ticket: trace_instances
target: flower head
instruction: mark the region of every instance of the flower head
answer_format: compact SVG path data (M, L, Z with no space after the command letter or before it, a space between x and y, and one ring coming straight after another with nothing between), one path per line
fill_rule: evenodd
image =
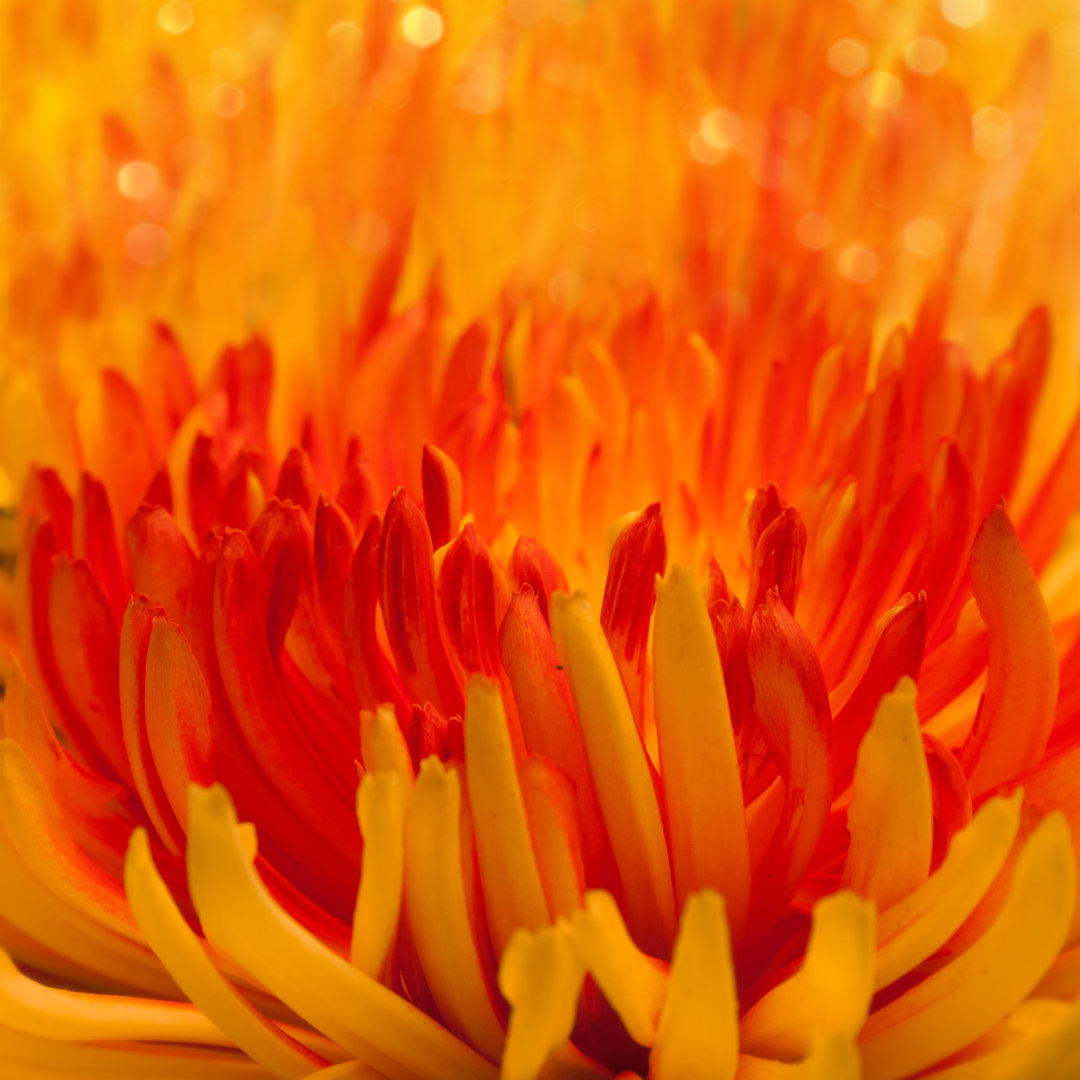
M848 1077L1071 1076L1080 1045L1076 971L1077 554L1072 528L1080 454L1072 355L1078 186L1067 163L1075 19L975 2L679 5L513 0L504 4L203 5L171 0L132 16L110 5L14 4L4 16L11 91L0 416L5 682L0 767L0 1062L30 1076L304 1077Z

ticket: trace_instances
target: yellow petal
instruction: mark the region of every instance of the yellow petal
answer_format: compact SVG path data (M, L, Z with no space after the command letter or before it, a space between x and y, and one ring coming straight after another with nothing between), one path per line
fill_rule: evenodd
M736 1080L860 1080L861 1069L858 1051L851 1037L839 1034L815 1039L810 1053L800 1062L787 1063L740 1054Z
M621 1019L629 1035L642 1046L653 1046L669 979L661 964L642 953L630 937L615 900L609 893L595 889L586 894L584 908L563 923L568 926L578 952L604 996Z
M438 1007L449 1028L493 1060L498 1060L503 1049L504 1032L491 1000L474 939L463 877L460 822L461 816L461 790L457 771L444 767L434 756L423 760L406 816L405 870L404 885L407 918L423 971Z
M576 1021L577 1005L585 975L585 968L569 936L563 927L541 927L534 932L521 929L513 934L503 954L499 972L499 989L512 1006L500 1076L502 1080L533 1080L552 1055L566 1044Z
M1007 799L997 798L986 801L969 824L954 837L946 858L936 872L918 889L879 915L877 927L878 950L876 955L875 989L887 986L928 958L956 932L978 904L1004 864L1018 831L1023 792L1017 792Z
M991 927L966 952L872 1015L860 1036L865 1080L896 1080L933 1064L978 1038L1020 1002L1040 980L1064 944L1075 902L1076 870L1068 825L1060 813L1051 813L1039 825L1028 840L1018 860L1009 897Z
M691 893L707 887L723 894L733 937L738 938L745 922L749 888L749 853L739 768L719 653L703 595L692 573L673 565L666 581L657 581L654 638L654 688L661 769L667 805L676 896L681 906Z
M0 1027L0 1060L3 1064L3 1080L190 1080L193 1076L201 1080L272 1080L273 1075L259 1065L232 1052L194 1047L121 1045L109 1047L68 1043L31 1036Z
M741 1045L747 1053L791 1061L807 1055L815 1037L839 1034L854 1039L869 1013L874 964L875 913L873 904L850 892L839 892L821 899L814 908L812 927L803 964L793 976L773 988L750 1009L740 1023Z
M657 800L647 760L610 647L583 594L553 594L551 602L551 620L556 649L564 665L577 710L581 731L604 820L622 879L627 917L637 939L646 947L665 952L674 937L676 917L666 843Z
M0 949L0 1012L5 1026L25 1034L65 1041L118 1040L138 1040L229 1045L228 1039L200 1011L190 1004L78 992L45 986L22 974L6 952Z
M125 864L125 887L134 915L147 940L188 998L237 1046L275 1075L284 1078L301 1077L326 1063L323 1058L305 1048L258 1012L222 974L187 923L154 866L145 829L139 828L132 834Z
M190 789L188 871L193 902L207 936L265 988L319 1030L393 1079L413 1080L417 1077L468 1080L495 1076L495 1068L426 1014L341 959L283 912L257 876L239 834L232 802L220 784L207 789Z
M411 759L405 740L398 723L393 705L383 704L374 711L362 711L360 716L361 748L365 770L373 771L389 771L400 775L408 790L412 786L414 775Z
M686 902L675 944L667 991L650 1060L650 1076L655 1080L730 1080L735 1075L738 1052L738 1006L724 899L709 889L691 895Z
M464 732L466 776L484 898L496 956L500 956L514 931L519 927L534 930L551 922L533 849L508 726L499 685L492 680L474 674L467 684Z
M364 842L361 879L355 906L350 958L357 968L373 978L380 978L396 938L402 898L404 863L404 821L407 790L400 776L393 772L366 772L357 792L357 811Z
M1080 1000L1069 1006L1062 1005L1063 1011L1050 1022L1033 1032L1024 1031L1020 1038L988 1053L956 1065L926 1074L936 1080L1044 1080L1074 1080L1080 1073ZM1033 1000L1030 1004L1048 1004Z
M842 881L846 885L875 902L879 910L884 910L923 884L929 875L933 840L933 809L929 775L916 707L915 683L908 677L902 677L895 691L882 697L871 726L859 747L848 824L851 841Z

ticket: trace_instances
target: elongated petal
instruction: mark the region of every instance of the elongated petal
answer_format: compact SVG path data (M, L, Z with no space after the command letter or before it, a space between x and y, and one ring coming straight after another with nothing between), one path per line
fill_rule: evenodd
M181 914L153 863L145 832L141 829L132 834L125 867L125 888L133 913L148 942L183 991L213 1026L272 1073L287 1080L304 1076L326 1062L320 1056L309 1051L260 1014L221 973Z
M644 954L632 940L613 897L602 890L586 893L584 908L573 915L568 923L575 946L586 967L634 1040L644 1046L652 1046L655 1041L668 983L667 967Z
M888 985L926 959L956 931L975 908L1004 864L1019 829L1021 797L1017 795L1009 799L994 798L984 804L968 826L957 834L942 865L921 887L882 913L878 921L878 945L875 979L876 988Z
M551 612L554 639L572 689L586 751L604 819L624 885L626 911L633 930L643 944L666 951L675 934L675 910L665 838L648 762L609 646L583 595L554 594Z
M720 657L701 590L690 572L675 565L664 583L658 580L654 638L654 686L661 770L666 798L676 896L683 903L689 894L705 887L723 894L733 935L739 936L745 923L749 892L749 857L740 777Z
M860 745L855 773L853 798L847 814L851 842L842 879L848 886L876 903L878 910L884 910L919 887L929 876L933 841L933 811L929 774L915 706L915 685L910 679L901 678L896 690L882 699L869 732Z
M1003 507L998 505L980 527L972 552L972 590L989 633L990 649L985 698L962 756L973 795L978 795L1010 777L1036 766L1046 746L1054 716L1058 687L1058 665L1051 623L1037 582Z
M423 971L439 1009L450 1028L491 1060L499 1060L504 1042L503 1026L494 1008L473 933L463 877L465 872L461 848L461 794L458 773L429 757L422 763L406 817L405 870L405 902L409 924Z
M472 676L466 687L465 744L466 779L476 838L478 861L495 952L499 956L516 928L535 930L551 921L532 845L506 717L498 684L481 676Z
M383 771L365 774L357 793L358 816L364 841L361 878L354 916L350 959L358 969L373 978L379 978L385 967L395 940L401 907L404 857L404 819L408 785L395 771Z
M739 1038L735 980L724 900L709 889L690 895L684 906L674 949L667 990L650 1059L650 1073L657 1080L730 1080L735 1076Z
M423 1013L349 964L296 924L274 902L256 876L239 831L232 805L223 788L190 789L188 866L192 895L207 936L264 986L320 1030L391 1078L456 1077L466 1080L495 1076L495 1069Z
M1075 904L1076 870L1068 827L1060 814L1050 814L1030 837L1018 862L1007 901L988 931L963 954L872 1015L859 1037L866 1080L893 1080L914 1073L973 1041L1017 1005L1038 982L1064 944Z
M499 971L499 988L512 1006L500 1074L501 1080L531 1080L541 1074L542 1067L568 1040L575 1023L578 999L585 976L585 968L569 936L561 926L541 927L533 933L523 929L514 932L504 952Z
M814 908L813 925L804 960L798 972L769 992L753 1006L740 1023L741 1047L749 1053L791 1061L809 1053L815 1036L840 1034L854 1039L869 1013L873 982L873 967L875 914L873 905L852 893L839 892L822 899Z

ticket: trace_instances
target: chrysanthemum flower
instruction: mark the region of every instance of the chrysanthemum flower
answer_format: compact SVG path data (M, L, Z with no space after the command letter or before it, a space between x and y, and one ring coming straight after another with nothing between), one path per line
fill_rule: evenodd
M0 782L0 1075L6 1078L496 1078L647 1076L656 1080L1069 1078L1080 1073L1080 542L1072 525L1080 481L1074 323L1080 202L1075 153L1080 6L962 0L922 3L391 2L98 4L25 0L4 5L3 337L0 341L0 625L5 641Z

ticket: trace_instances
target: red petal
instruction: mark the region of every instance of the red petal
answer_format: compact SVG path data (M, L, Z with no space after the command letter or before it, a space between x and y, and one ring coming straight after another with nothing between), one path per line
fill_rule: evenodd
M510 603L509 590L501 569L471 523L459 533L446 552L440 571L440 591L443 613L449 637L466 672L470 674L479 672L498 679L502 672L498 641L498 631Z
M972 551L971 568L973 594L990 636L986 688L973 729L960 755L975 797L1018 773L1034 768L1045 750L1053 723L1058 692L1059 672L1053 629L1038 584L1003 506L999 504L980 526Z
M60 709L69 736L90 765L96 768L100 753L105 777L130 784L131 776L123 743L117 682L119 643L116 622L103 593L87 563L81 559L73 563L62 554L56 558L47 592L49 636L58 683L57 703L66 702Z
M932 735L924 732L923 739L932 791L934 828L931 869L936 869L947 854L952 838L972 819L972 800L963 770L955 755L938 739Z
M823 675L812 646L776 594L771 592L753 616L748 645L748 660L754 688L756 713L785 786L783 810L757 878L751 918L759 930L747 938L753 940L782 914L810 864L825 827L834 790L830 713Z
M655 579L665 571L667 553L660 504L654 502L624 528L615 541L610 556L601 611L601 624L611 646L639 729L644 720L644 703L646 650L652 613L655 605Z
M347 467L345 479L338 493L336 501L348 516L359 534L366 528L371 517L383 503L378 483L370 463L366 462L351 462Z
M424 443L422 455L422 480L425 514L431 534L433 546L437 549L445 545L459 533L462 508L462 477L457 465L450 457L432 443Z
M378 620L377 563L381 529L379 518L373 515L354 553L345 589L343 609L343 634L346 660L355 693L361 709L373 709L384 701L395 704L400 724L411 716L411 709L398 672L385 653L378 636Z
M845 700L835 702L837 710L833 720L833 731L837 790L843 790L851 781L858 748L870 726L881 698L894 690L900 678L906 675L918 680L925 648L927 629L927 606L925 594L906 597L881 629L865 670Z
M446 714L461 714L465 705L461 680L448 654L436 605L432 544L426 523L416 504L399 488L388 507L378 550L378 595L390 645L398 670L413 702L436 702Z
M182 421L196 404L197 394L184 352L170 328L162 323L154 323L143 359L140 383L144 407L148 418L162 446L167 445Z
M164 508L171 514L173 510L172 483L167 468L163 465L155 473L142 497L142 503L152 507L155 506Z
M31 466L23 491L19 516L25 520L34 515L41 521L50 521L57 549L71 554L73 550L74 501L55 471Z
M108 495L103 484L84 473L74 505L73 534L73 553L75 557L85 559L89 564L111 607L117 626L121 621L131 596L131 590L121 566L120 555Z
M273 358L268 344L256 335L242 346L225 348L206 387L208 391L223 390L228 403L228 425L240 434L243 441L255 446L264 445L273 383Z
M275 493L276 497L281 500L290 500L303 510L305 514L310 515L315 507L319 492L318 483L307 454L302 450L295 447L289 451L281 468Z
M201 538L211 527L215 521L220 497L220 475L218 466L213 457L213 440L201 432L194 441L188 465L188 504L192 529L196 536Z
M161 506L150 506L143 504L127 526L125 538L132 577L132 588L135 595L145 596L162 607L172 621L185 624L192 595L196 564L196 557L172 515Z
M806 547L807 533L801 517L795 507L788 507L762 531L754 549L747 605L747 610L753 612L763 600L768 590L776 588L780 598L791 612L795 612L803 557Z
M556 591L569 592L569 587L565 574L556 559L533 537L521 536L517 541L512 553L508 569L510 578L515 588L520 589L527 584L533 591L544 621L549 622L549 605L551 594Z

